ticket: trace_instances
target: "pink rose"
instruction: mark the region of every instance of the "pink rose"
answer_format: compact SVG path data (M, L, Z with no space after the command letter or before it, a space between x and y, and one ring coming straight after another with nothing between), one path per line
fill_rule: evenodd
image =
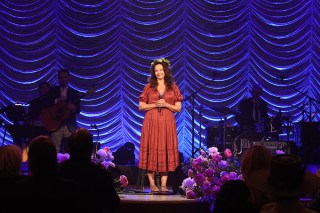
M195 191L189 190L186 192L186 198L189 199L195 199L196 198L196 194L193 192Z
M232 157L232 153L230 149L227 149L224 151L224 155L228 158Z
M194 177L194 173L192 169L189 169L188 172L188 177L194 178L192 177Z
M121 175L120 177L120 181L121 187L124 187L128 185L128 180L126 176L125 175Z
M109 147L106 146L103 148L107 153L111 151Z

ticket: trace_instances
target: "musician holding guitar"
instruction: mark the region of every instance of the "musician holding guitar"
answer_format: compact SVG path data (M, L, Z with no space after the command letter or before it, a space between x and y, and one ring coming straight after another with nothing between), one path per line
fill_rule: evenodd
M65 143L62 144L64 148L60 151L60 147L63 140L68 140L69 136L77 129L77 124L76 115L80 113L80 93L72 88L68 86L70 73L67 69L60 69L58 72L58 76L59 86L55 86L50 89L47 96L48 98L49 107L42 110L40 117L45 127L50 133L50 138L54 143L56 147L57 152L66 152L67 146L66 148Z

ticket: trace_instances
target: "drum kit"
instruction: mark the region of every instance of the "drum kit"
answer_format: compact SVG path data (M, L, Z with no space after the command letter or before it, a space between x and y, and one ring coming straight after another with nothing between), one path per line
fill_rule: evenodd
M207 147L209 144L218 147L219 150L223 150L226 148L230 148L233 152L235 157L240 158L244 151L254 144L261 144L267 146L267 148L274 151L278 149L285 151L287 150L286 142L279 142L279 134L283 133L282 126L283 119L286 119L280 115L262 120L262 124L259 128L257 125L256 131L252 131L248 130L241 131L238 126L226 126L227 115L239 115L240 113L236 110L226 107L209 107L223 115L223 119L219 126L211 128L210 131L213 131L213 134L220 137L208 138L211 142L207 141ZM212 144L212 139L214 141Z

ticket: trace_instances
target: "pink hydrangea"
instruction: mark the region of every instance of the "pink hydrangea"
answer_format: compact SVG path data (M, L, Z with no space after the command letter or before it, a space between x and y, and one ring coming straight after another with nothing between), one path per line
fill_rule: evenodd
M189 177L189 178L184 179L182 183L182 188L185 190L192 190L194 189L194 185L195 185L194 179Z
M207 178L211 178L214 174L214 170L209 168L210 169L206 169L205 171L205 175Z
M281 150L276 150L275 153L275 154L279 155L277 154L285 154L285 152Z
M62 154L64 153L58 153L57 155L57 159L59 164L66 160L70 159L70 155L67 153Z

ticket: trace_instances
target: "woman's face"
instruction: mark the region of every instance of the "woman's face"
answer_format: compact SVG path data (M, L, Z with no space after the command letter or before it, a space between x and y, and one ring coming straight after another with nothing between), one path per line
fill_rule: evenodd
M156 65L155 65L154 69L155 75L157 78L157 80L161 80L164 79L165 75L165 74L162 64L158 64Z

